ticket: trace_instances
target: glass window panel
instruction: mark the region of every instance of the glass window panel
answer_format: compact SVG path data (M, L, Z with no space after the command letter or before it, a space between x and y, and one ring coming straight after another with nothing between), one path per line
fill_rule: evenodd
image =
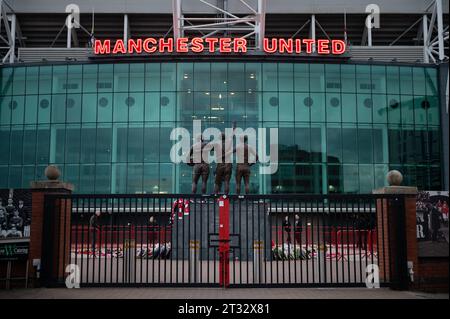
M142 125L138 125L134 124L128 128L128 155L127 162L134 162L138 163L143 162L143 146L144 142L143 137L143 129ZM142 185L139 186L142 187Z
M127 149L128 137L127 139L128 132L127 125L125 124L115 124L113 127L113 134L116 134L116 140L113 140L113 149L115 146L116 150L117 151L113 154L113 158L112 161L115 162L127 162Z
M325 78L324 65L322 64L310 64L310 91L313 92L324 92L325 90Z
M133 194L134 193L142 193L142 189L143 169L143 165L141 164L130 164L128 165L127 178L127 193Z
M41 95L39 96L38 113L38 123L49 123L50 121L51 98L51 95Z
M111 122L112 120L113 106L113 101L112 94L100 93L97 96L97 107L96 105L97 113L97 121L100 122Z
M68 163L79 163L80 161L80 132L81 134L80 129L78 125L70 125L66 127L66 135L65 150L66 154L65 155L65 162Z
M3 68L0 70L1 74L0 80L1 82L1 94L2 96L7 95L11 95L13 90L13 74L14 68Z
M52 123L64 123L66 120L66 94L53 94L51 99L52 105L51 116L52 114Z
M116 122L127 122L128 120L128 111L129 105L128 107L127 102L130 106L129 100L130 101L128 93L114 93L114 100L113 117L113 121Z
M279 96L279 121L291 121L291 123L294 119L294 110L293 97L293 93L280 93Z
M12 103L12 97L10 96L6 96L4 97L0 97L0 124L6 125L11 123L11 119L12 107L11 109Z
M277 63L263 63L262 65L263 77L262 81L263 85L263 90L266 91L276 91L278 90L277 71Z
M358 94L357 97L357 114L358 122L361 123L368 123L372 122L372 118L373 100L371 95L369 94Z
M343 184L344 188L344 192L347 193L355 194L359 193L359 182L358 165L344 165L342 166L343 170L344 181Z
M323 93L311 93L310 97L312 103L310 109L311 107L311 121L316 122L325 122L325 94Z
M324 161L325 159L323 155L324 152L322 146L322 126L318 125L312 124L310 133L311 139L311 160L312 162L316 162L318 163Z
M52 66L42 66L40 67L39 68L39 93L42 94L48 94L52 93Z
M245 103L246 107L245 111L246 121L260 121L262 120L261 113L262 104L261 100L262 98L262 94L257 92L252 91L248 91L250 92L245 93ZM227 120L232 122L232 118L231 118L234 114L230 113L228 114L223 116L222 118ZM293 101L289 102L293 104ZM291 121L293 120L292 118Z
M96 168L95 165L80 165L80 189L81 189L83 193L90 194L94 193L95 189L95 178L96 174L95 172Z
M387 118L388 106L386 102L386 95L376 94L378 95L372 95L373 105L373 122L376 123L385 123L387 122Z
M38 94L39 74L39 67L27 67L26 74L26 93L29 94Z
M413 73L413 91L415 95L424 95L426 94L425 81L425 75L424 68L422 67L414 67L413 69L412 67Z
M279 162L283 163L291 163L293 162L295 151L294 153L295 148L294 143L295 145L295 131L294 127L280 127L278 131L278 136L279 158Z
M88 94L83 94L82 99L82 121L85 122L95 122L97 119L97 108L101 106L97 106L97 94L93 93L86 93Z
M357 114L356 109L356 94L343 94L341 95L342 101L342 120L343 122L352 123L356 123L356 118Z
M295 183L297 192L302 193L311 193L322 194L322 165L295 165L295 176L296 178Z
M53 76L52 81L53 79L52 86L52 93L56 94L61 93L66 93L67 89L67 66L59 66L59 65L53 67Z
M401 98L401 116L402 124L414 124L414 108L413 97L408 95L402 95Z
M330 163L342 163L342 135L341 128L338 126L332 126L327 128L327 162Z
M327 93L326 96L326 112L327 122L341 122L341 98L340 94L336 93Z
M211 108L210 106L211 117L213 120L222 122L228 120L227 113L228 115L228 100L226 92L212 92L211 95ZM247 109L255 109L255 103L254 99L255 93L253 93L253 96L248 96L252 94L246 94ZM188 94L185 106L189 109L189 104L194 102L191 99L193 94ZM192 113L187 113L187 116L183 117L183 120L186 121L192 120Z
M173 189L174 189L173 185L174 169L174 164L160 164L160 183L159 192L162 193L173 193Z
M356 68L357 91L359 93L370 93L372 90L371 74L371 70L369 65L357 65Z
M386 94L386 71L385 66L372 66L371 72L372 72L371 76L372 80L372 93Z
M8 166L4 166L0 165L0 187L3 188L8 188ZM5 204L3 201L2 204Z
M245 86L246 91L261 91L262 89L262 80L261 67L261 63L247 63L246 62L245 67L246 75L245 73L246 88Z
M11 113L11 123L14 124L23 124L24 118L24 96L13 96L11 100L11 104L8 107L12 108Z
M309 64L303 63L295 63L294 66L294 90L297 92L309 92Z
M155 92L160 91L161 84L160 67L160 63L146 63L145 66L145 91L151 91Z
M36 130L35 126L25 126L24 130L23 149L23 163L26 164L35 164L36 162Z
M325 66L326 82L326 90L327 92L331 92L340 93L341 89L340 70L340 65L338 64L326 64Z
M9 174L8 183L9 188L19 188L21 187L22 175L22 167L20 166L10 166L9 170Z
M97 91L97 83L98 69L98 65L96 64L86 64L88 65L83 65L83 92L86 93L96 93Z
M22 169L22 179L21 188L25 188L29 187L30 183L33 181L35 181L35 167L33 166L24 166Z
M438 165L440 164L441 140L440 136L439 129L438 127L429 127L428 137L429 145L429 163L431 164Z
M114 64L99 64L98 67L98 78L97 89L99 93L102 92L111 92L113 91L114 79ZM128 84L127 82L126 89L128 89Z
M158 153L160 141L159 134L160 134L159 129L159 124L157 123L154 124L146 123L144 129L144 141L145 141L143 149L144 149L144 159L143 157L144 162L159 162L159 155Z
M36 158L38 164L44 164L48 165L50 161L49 155L50 147L50 130L48 126L42 125L38 127L37 134Z
M419 164L427 164L428 160L428 140L427 127L425 126L417 126L416 124L415 129L415 145L416 163Z
M424 96L414 96L413 100L414 110L414 120L416 125L420 124L423 125L427 123L427 108L425 103L427 102L427 98Z
M25 98L25 124L32 124L36 123L37 119L38 100L38 96L34 95L27 95Z
M145 96L145 121L159 121L160 113L160 93L146 93Z
M278 78L279 84L278 82L279 91L290 92L294 91L293 90L294 83L293 74L293 64L289 63L279 63L278 66Z
M14 68L13 87L13 94L16 95L20 95L25 94L25 89L26 77L25 79L26 68L24 67L16 67Z
M359 192L362 194L371 194L374 188L374 179L373 166L371 165L360 165L359 168L359 186L360 184Z
M22 126L14 126L11 128L10 139L10 143L11 147L10 152L10 159L9 163L12 164L22 164L23 150L23 131Z
M69 65L67 70L68 74L67 85L67 93L71 94L74 93L81 93L82 91L83 70L82 65Z
M144 118L144 93L130 93L128 97L128 101L129 121L132 122L142 122Z
M161 83L161 91L176 91L176 64L174 63L162 63L161 66L161 75L160 79Z
M178 63L177 66L177 80L178 78L177 89L179 91L183 91L192 92L194 88L194 67L193 63Z
M395 66L387 66L386 69L387 94L399 94L400 92L400 82L399 67Z
M388 135L386 126L376 125L378 126L374 126L372 131L373 135L374 159L375 163L388 163Z
M172 130L174 126L173 123L163 123L168 126L165 126L160 128L160 133L159 137L160 139L159 148L159 152L160 162L164 162L168 163L171 162L170 157L170 151L174 143L175 142L170 140L170 135Z
M114 92L127 92L129 89L129 64L114 64Z
M66 116L67 120L65 120L69 123L79 123L81 120L81 94L69 94L67 95L66 106Z
M356 78L355 71L356 73L355 65L341 65L341 76L342 92L349 93L355 93L356 91Z
M144 91L145 78L144 73L145 67L143 63L131 63L129 69L130 74L129 87L129 91L132 92L140 92Z
M440 125L440 114L439 101L439 97L437 96L428 96L427 99L429 103L429 108L427 109L428 125Z
M401 122L401 103L400 96L398 95L388 95L387 98L387 114L388 122L394 124L400 124Z
M279 98L278 93L276 92L264 92L263 95L263 120L266 121L276 121L278 120ZM232 108L230 108L230 113L234 115L234 112Z
M112 127L108 125L101 125L97 127L96 138L96 161L100 163L107 163L111 162L112 146L113 139L112 132Z
M342 143L343 163L358 163L358 136L356 126L349 126L347 125L342 127Z
M358 129L358 139L359 159L359 163L373 163L373 150L372 129L369 127L361 127L361 125Z
M400 128L401 127L394 126L390 126L389 129L388 133L389 137L389 163L393 164L397 164L402 163L403 159L403 155L402 150L403 147L402 142L402 132Z
M327 166L328 183L327 188L328 193L342 193L343 191L343 183L344 179L343 174L343 167L340 165L334 164L332 164Z
M96 129L95 124L86 124L81 128L81 132L80 161L82 163L95 163L96 149Z
M309 122L310 120L310 111L311 107L306 105L305 104L305 100L307 105L309 105L310 97L309 98L309 93L295 93L294 97L295 99L295 121L298 122Z
M161 92L160 102L161 116L161 121L171 121L175 120L176 113L176 94L173 92Z
M111 165L99 164L97 166L96 164L95 175L95 192L98 193L103 194L107 194L111 192Z
M200 63L194 63L194 91L210 91L210 63L207 63L204 62Z
M112 183L113 187L112 192L118 194L122 193L126 193L127 175L127 164L113 164L112 167Z
M144 165L143 186L143 192L151 194L155 194L159 193L159 164L146 164ZM189 190L187 193L191 192L190 191L191 179L190 180L191 175L189 173Z
M297 126L295 129L295 147L294 162L310 162L311 158L311 152L310 139L311 141L310 132L310 127L305 125L306 126Z
M55 135L55 153L54 158L55 162L60 163L64 163L65 159L65 142L66 138L65 133L65 126L63 125L55 125L51 127Z
M412 70L410 67L409 67L400 67L400 93L403 94L412 94L413 92Z
M228 79L228 73L227 71L228 67L227 63L219 62L221 63L211 63L211 72L213 75L211 79L211 91L226 91L227 89L228 83L227 85Z
M228 79L227 81L228 91L232 92L241 91L245 90L245 64L243 63L228 63Z
M438 84L437 73L437 69L435 68L425 68L425 76L426 90L426 94L430 96L437 96L439 93Z
M375 165L374 168L374 175L375 179L374 181L375 185L374 188L376 189L381 188L387 186L386 176L389 170L389 169L388 165Z
M442 174L441 167L439 166L431 166L430 169L430 190L435 190L439 191L442 190Z

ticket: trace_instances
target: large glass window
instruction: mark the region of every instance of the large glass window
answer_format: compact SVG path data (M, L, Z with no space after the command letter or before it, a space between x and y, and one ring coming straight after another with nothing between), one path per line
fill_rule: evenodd
M235 124L242 128L278 128L279 170L275 175L259 175L258 165L252 166L251 191L265 193L324 193L329 192L366 193L385 184L385 175L389 169L400 169L407 183L415 183L422 189L441 189L441 139L438 71L435 67L370 64L259 61L243 62L209 61L185 62L152 60L144 63L113 63L61 64L23 67L2 67L0 71L0 140L2 144L0 155L0 187L27 187L30 180L44 178L43 171L50 162L60 166L64 179L75 184L76 192L117 193L132 192L163 193L190 192L192 168L184 164L176 165L171 162L170 153L174 141L169 140L173 128L182 127L192 132L192 120L202 120L202 128L215 127L222 130ZM211 172L207 191L212 191L214 176Z

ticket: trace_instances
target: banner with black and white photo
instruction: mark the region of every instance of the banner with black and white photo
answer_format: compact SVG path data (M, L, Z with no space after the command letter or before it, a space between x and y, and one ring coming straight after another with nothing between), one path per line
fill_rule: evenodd
M417 232L417 236L419 252L419 257L449 257L449 233L448 229L449 221L449 196L448 191L420 191L417 197L416 208Z
M31 219L31 191L28 189L0 189L0 260L26 259L28 252L30 231Z

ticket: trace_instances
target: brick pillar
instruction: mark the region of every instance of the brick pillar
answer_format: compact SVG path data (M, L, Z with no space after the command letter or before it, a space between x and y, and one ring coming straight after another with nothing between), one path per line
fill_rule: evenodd
M50 207L45 207L45 196L51 194L71 194L74 185L55 180L50 180L46 181L31 182L32 194L32 214L30 232L29 268L31 278L37 278L36 268L32 264L39 263L42 271L43 264L42 259L44 250L42 246L46 245L51 249L50 256L55 257L51 260L54 275L64 273L64 267L69 256L68 253L70 233L70 225L71 207L70 199L57 201ZM44 233L44 230L48 232L50 230L53 234Z
M393 186L387 186L373 191L374 194L385 195L377 199L377 218L378 262L380 273L380 282L390 282L393 288L402 289L408 289L413 288L413 283L409 282L408 267L408 263L412 263L415 279L419 276L417 241L416 236L416 201L417 187Z

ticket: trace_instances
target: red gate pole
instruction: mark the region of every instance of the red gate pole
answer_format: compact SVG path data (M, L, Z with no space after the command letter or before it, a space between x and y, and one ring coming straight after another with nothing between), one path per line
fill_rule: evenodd
M230 249L229 234L229 199L224 194L219 200L219 264L219 282L221 286L226 287L229 285L229 253Z

